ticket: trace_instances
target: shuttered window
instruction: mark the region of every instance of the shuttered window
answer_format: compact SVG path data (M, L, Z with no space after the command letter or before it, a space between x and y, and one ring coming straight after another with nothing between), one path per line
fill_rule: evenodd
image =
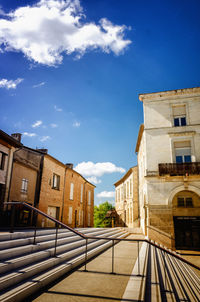
M173 116L174 122L174 126L186 126L186 107L185 105L182 105L178 106L173 106L172 111L173 109Z
M175 151L176 163L184 163L191 162L191 142L189 141L183 141L181 142L176 142L174 143Z

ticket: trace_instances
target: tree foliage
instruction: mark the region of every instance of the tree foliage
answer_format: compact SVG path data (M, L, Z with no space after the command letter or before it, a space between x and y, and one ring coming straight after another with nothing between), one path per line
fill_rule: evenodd
M113 205L107 201L103 203L102 202L99 206L95 206L94 209L94 227L111 227L111 219L106 219L105 217L108 211L114 209Z

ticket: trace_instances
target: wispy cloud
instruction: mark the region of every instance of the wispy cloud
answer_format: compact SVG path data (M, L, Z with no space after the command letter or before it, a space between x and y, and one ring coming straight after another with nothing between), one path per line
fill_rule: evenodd
M52 123L49 125L53 128L57 128L59 126L57 124L53 123Z
M42 142L46 141L50 139L50 136L42 136L40 139L41 143Z
M36 128L42 125L42 121L40 120L36 121L36 122L32 124L32 128Z
M75 53L77 59L81 58L88 50L93 50L98 49L105 53L112 52L118 56L132 41L124 39L124 33L129 28L124 25L116 25L105 18L100 19L99 23L91 22L87 22L86 17L80 4L79 0L50 0L42 0L34 4L18 8L6 15L10 18L2 18L0 21L0 43L4 51L21 51L31 61L51 66L54 66L62 62L64 53L68 55Z
M24 132L23 134L24 136L33 137L38 136L34 133L32 133Z
M114 164L110 162L104 162L94 163L90 161L86 162L82 162L77 165L74 169L81 174L85 176L93 176L100 177L104 175L105 174L109 174L118 172L119 173L124 173L125 171L125 169L121 167L118 167Z
M95 184L100 184L102 182L99 178L98 180L97 177L93 176L89 177L88 176L87 180L92 183Z
M0 82L0 88L12 89L16 89L17 85L21 83L23 80L22 78L19 78L15 80L1 79Z
M55 105L54 106L55 111L60 112L64 111L62 110L64 109L60 108Z
M115 196L115 192L113 191L103 191L97 194L97 198L114 198Z
M78 128L79 128L81 124L79 123L81 122L75 121L73 123L73 127Z
M45 82L42 82L38 84L32 86L33 88L37 88L45 85Z

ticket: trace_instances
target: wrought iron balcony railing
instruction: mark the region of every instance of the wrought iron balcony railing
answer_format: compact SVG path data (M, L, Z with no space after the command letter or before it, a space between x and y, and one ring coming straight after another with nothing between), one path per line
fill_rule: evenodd
M189 163L160 163L159 166L159 175L162 176L168 174L172 176L192 175L200 175L200 162L193 162Z

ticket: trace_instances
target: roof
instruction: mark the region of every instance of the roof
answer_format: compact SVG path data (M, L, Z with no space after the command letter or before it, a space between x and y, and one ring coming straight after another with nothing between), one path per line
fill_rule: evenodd
M114 184L115 188L116 187L120 184L124 182L131 174L134 170L134 169L138 167L136 166L134 166L130 168L122 178L115 183Z
M5 141L10 145L16 147L20 147L24 145L18 141L14 138L6 133L4 131L0 130L0 139L4 140Z
M140 127L138 134L138 136L135 150L136 154L139 150L139 149L142 137L144 129L144 124L141 124Z
M95 185L91 183L86 179L79 173L75 170L68 167L65 167L69 170L70 170L74 172L83 178L85 181L86 182L94 187L97 187Z
M139 99L140 101L149 100L157 100L169 98L176 98L181 97L181 98L185 97L186 98L192 96L200 96L200 87L195 87L191 88L187 88L174 90L170 90L158 92L149 93L139 94Z

